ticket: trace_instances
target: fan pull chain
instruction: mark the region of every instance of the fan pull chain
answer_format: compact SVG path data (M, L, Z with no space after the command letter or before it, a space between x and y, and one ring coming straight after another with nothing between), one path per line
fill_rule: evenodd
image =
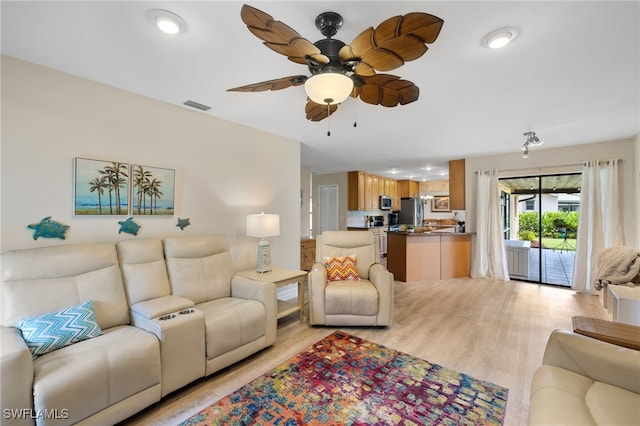
M331 136L330 125L330 105L331 104L327 103L327 128L328 128L327 132L327 136L329 137Z
M357 105L358 104L354 105L354 120L353 127L356 128L357 126Z

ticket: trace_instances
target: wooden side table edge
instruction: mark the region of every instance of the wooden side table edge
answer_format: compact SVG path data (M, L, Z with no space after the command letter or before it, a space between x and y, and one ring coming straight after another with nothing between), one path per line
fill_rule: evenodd
M640 327L628 324L615 322L582 316L572 316L573 332L598 340L635 350L640 350ZM597 330L598 324L606 325L609 330L601 331Z

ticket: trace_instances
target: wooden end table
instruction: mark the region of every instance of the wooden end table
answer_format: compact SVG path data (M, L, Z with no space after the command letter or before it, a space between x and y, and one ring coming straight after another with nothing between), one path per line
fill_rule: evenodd
M572 319L574 333L581 334L599 340L632 349L640 350L640 327L628 324L575 315Z
M254 269L237 272L237 274L246 278L258 281L269 282L273 282L277 288L290 284L297 283L298 287L297 305L290 302L278 299L278 311L277 318L279 319L283 317L299 311L300 320L303 320L304 300L304 290L307 280L307 271L288 269L274 266L271 271L260 273Z

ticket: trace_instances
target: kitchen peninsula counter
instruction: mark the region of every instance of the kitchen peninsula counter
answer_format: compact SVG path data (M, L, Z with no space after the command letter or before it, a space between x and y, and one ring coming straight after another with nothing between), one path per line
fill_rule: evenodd
M472 233L437 232L415 233L397 231L387 233L387 267L394 275L397 280L406 282L469 277L471 262L471 245Z

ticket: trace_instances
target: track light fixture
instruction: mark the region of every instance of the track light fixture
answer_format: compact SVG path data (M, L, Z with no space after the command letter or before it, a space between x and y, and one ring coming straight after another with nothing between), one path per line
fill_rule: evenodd
M538 138L535 134L535 132L530 131L523 134L526 138L525 142L521 148L523 151L522 158L529 158L529 147L536 147L542 145L543 141Z

